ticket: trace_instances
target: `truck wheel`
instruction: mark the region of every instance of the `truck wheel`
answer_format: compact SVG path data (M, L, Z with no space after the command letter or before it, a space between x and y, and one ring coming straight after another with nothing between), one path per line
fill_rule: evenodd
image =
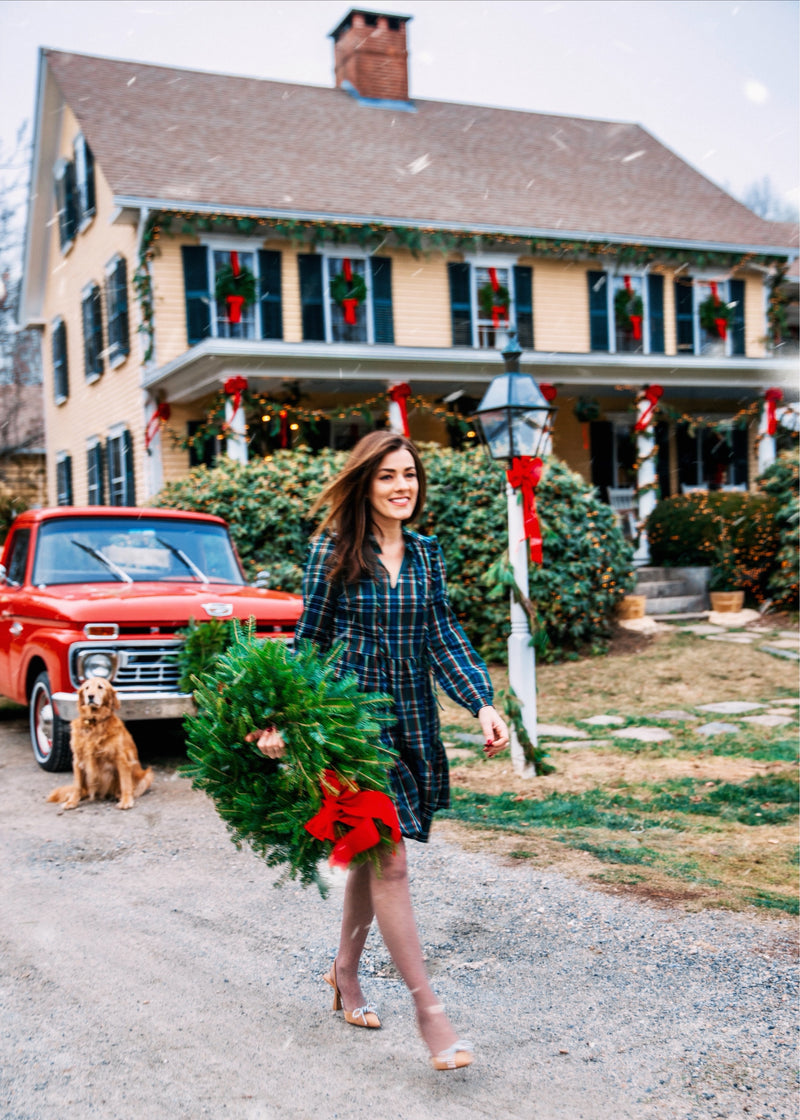
M50 682L46 672L42 672L35 680L29 702L30 736L34 755L40 767L49 772L66 771L72 769L72 757L70 743L70 723L55 716L52 704Z

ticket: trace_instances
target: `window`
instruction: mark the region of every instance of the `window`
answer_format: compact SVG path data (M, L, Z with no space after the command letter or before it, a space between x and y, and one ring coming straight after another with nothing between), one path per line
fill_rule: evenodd
M281 339L283 335L282 322L281 253L277 251L221 248L206 246L182 246L186 309L187 339L190 346L209 338L254 339ZM255 282L254 301L237 309L234 301L216 300L217 281L224 269L243 275L245 284L249 274Z
M107 450L109 505L116 506L135 506L135 496L133 450L130 430L125 429L113 429L108 438Z
M130 349L129 338L128 301L126 261L122 256L116 256L106 267L106 299L108 330L108 360L111 367L120 364L128 354Z
M301 254L298 259L300 278L303 338L308 341L314 340L334 342L394 344L392 292L392 260L387 257L344 255L340 249L337 254Z
M62 319L58 318L52 324L52 355L54 400L56 404L60 404L67 399L69 394L67 349L66 338L66 326Z
M73 502L72 475L72 463L71 456L63 452L57 454L56 465L57 506L71 506Z
M77 214L81 229L88 224L96 210L94 166L94 157L83 135L79 134L76 138L74 144L74 159Z
M681 488L698 487L705 489L716 490L735 485L740 486L748 483L748 439L746 429L719 425L714 429L700 426L694 427L687 423L679 423L676 428L676 441L678 461L678 475Z
M516 329L522 349L534 349L532 303L532 268L512 264L498 259L497 264L485 262L448 263L453 345L493 349L505 345L508 329Z
M101 293L96 283L91 283L84 289L82 297L82 315L84 346L84 358L85 376L88 381L94 381L103 374L103 339Z
M589 312L590 350L617 353L664 353L663 292L663 276L655 273L636 274L601 271L589 271L587 275Z
M681 276L674 281L677 348L679 354L721 356L745 356L745 282L740 280L714 280ZM724 309L718 324L704 306L710 302L718 304Z
M78 217L76 191L75 165L71 162L61 158L56 165L54 174L55 182L56 206L61 250L66 250L72 243L76 234L78 222Z
M89 505L104 505L104 462L103 447L100 440L94 437L87 442L87 501Z
M30 529L22 529L16 531L11 542L8 556L7 573L7 580L9 585L19 587L24 582L30 538Z

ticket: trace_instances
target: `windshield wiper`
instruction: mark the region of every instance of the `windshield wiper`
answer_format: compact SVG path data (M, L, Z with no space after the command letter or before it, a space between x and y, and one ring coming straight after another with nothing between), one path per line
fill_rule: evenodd
M157 543L167 549L175 556L202 582L206 584L210 583L209 577L203 573L201 569L179 548L161 538L156 538Z
M134 582L131 576L111 560L101 551L82 543L72 537L71 543L83 550L102 563L116 576L122 581L128 583Z

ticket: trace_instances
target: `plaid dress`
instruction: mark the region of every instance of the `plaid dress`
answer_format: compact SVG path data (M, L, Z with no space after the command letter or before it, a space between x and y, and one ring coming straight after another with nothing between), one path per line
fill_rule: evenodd
M444 559L436 539L404 530L405 553L397 584L392 588L387 570L378 563L374 579L364 575L356 584L331 583L326 573L333 551L333 541L325 535L312 543L303 580L304 611L296 630L296 639L310 641L323 651L341 640L344 644L340 671L356 673L362 692L385 691L394 698L398 723L383 732L387 742L400 756L390 776L402 833L407 837L426 842L435 810L449 806L448 764L440 735L439 718L432 673L449 696L476 715L481 707L492 704L493 690L486 666L474 650L452 612L446 592Z

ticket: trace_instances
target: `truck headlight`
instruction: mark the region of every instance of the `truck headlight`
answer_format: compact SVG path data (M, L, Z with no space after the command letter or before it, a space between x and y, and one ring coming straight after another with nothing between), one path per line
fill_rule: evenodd
M113 680L116 673L118 660L116 653L108 651L88 651L79 652L76 665L78 678L82 680L95 676Z

